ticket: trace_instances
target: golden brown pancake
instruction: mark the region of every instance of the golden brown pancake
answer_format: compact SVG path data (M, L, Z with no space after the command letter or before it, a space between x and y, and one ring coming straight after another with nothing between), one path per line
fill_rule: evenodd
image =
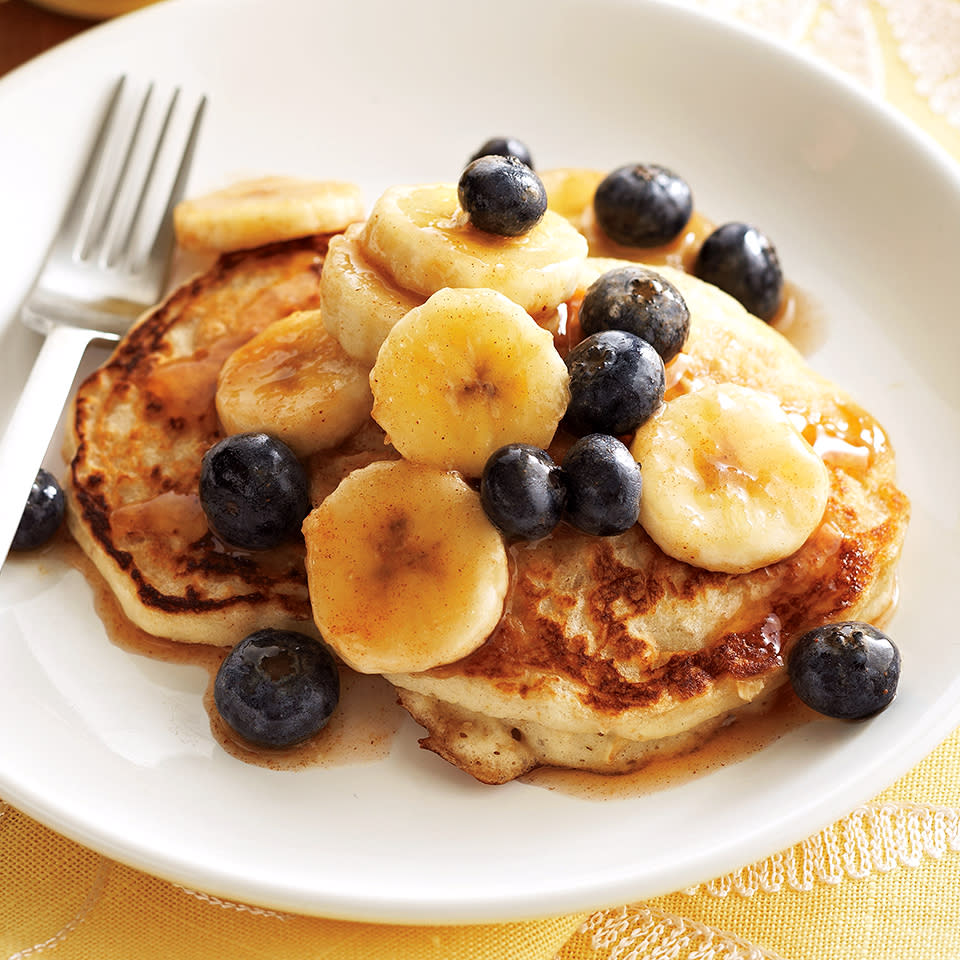
M665 267L656 268L682 291L691 313L691 332L684 351L668 367L668 399L712 382L734 382L774 395L829 466L831 494L821 525L796 554L758 570L738 575L710 572L667 557L638 525L623 535L602 539L584 535L565 525L541 542L512 548L514 578L500 625L483 646L461 661L420 674L391 676L404 706L430 733L421 743L486 783L504 782L542 764L609 772L630 770L652 757L691 748L743 707L762 698L785 680L784 657L804 631L832 620L879 620L895 600L895 569L909 513L908 501L894 483L894 453L880 426L841 389L814 373L795 349L776 331L745 312L736 301L701 281Z
M668 398L713 382L737 382L775 395L827 463L832 489L823 522L795 555L748 574L709 573L665 556L638 526L615 538L593 538L564 525L540 543L511 547L513 578L500 625L477 651L453 664L415 675L390 676L406 709L429 731L422 743L482 781L499 784L543 763L612 773L632 769L652 755L686 750L785 680L784 657L801 632L832 619L879 620L894 600L895 568L910 508L894 482L894 456L882 428L843 391L814 373L783 337L716 289L669 268L657 267L685 294L693 325L684 351L668 367ZM302 542L258 554L227 548L208 529L197 495L201 455L221 437L214 401L217 373L228 354L268 324L296 310L315 309L327 238L318 237L227 255L144 317L78 393L68 453L72 460L68 480L70 530L110 584L131 621L151 633L190 642L232 645L253 629L269 626L312 630ZM396 454L371 420L340 448L311 457L312 499L318 504L350 470ZM553 450L558 460L570 438L560 435Z
M119 599L127 616L144 631L182 641L229 645L262 626L312 628L304 569L302 541L257 553L227 547L210 532L197 495L202 454L221 437L214 401L218 371L228 354L270 323L296 310L317 308L319 279L328 238L315 237L222 256L209 271L187 282L136 324L104 366L91 375L79 389L68 443L68 520L71 533L94 562Z

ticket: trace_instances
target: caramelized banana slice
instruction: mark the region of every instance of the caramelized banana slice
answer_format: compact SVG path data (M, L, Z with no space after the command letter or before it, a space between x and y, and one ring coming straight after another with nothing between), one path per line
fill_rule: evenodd
M315 621L324 639L348 665L363 673L418 672L462 658L480 646L499 622L508 586L508 561L502 538L484 514L478 494L457 474L401 460L375 463L350 474L304 521L309 589Z
M455 184L392 187L377 200L363 233L363 245L370 258L388 272L397 285L426 297L445 287L496 289L535 316L552 310L575 293L581 264L587 252L586 240L560 215L548 211L536 226L518 237L502 237L473 228L459 208Z
M569 401L569 375L549 332L538 325L522 308L494 290L441 290L397 323L386 338L370 375L375 403L372 413L398 451L408 459L478 477L491 453L506 443L521 442L547 448Z
M641 465L643 481L640 522L652 539L670 556L711 571L746 573L787 557L800 548L821 521L829 494L829 474L824 464L771 395L735 384L711 385L668 402L637 431L630 451Z
M224 430L229 434L263 431L283 441L300 457L335 446L355 432L368 418L373 403L367 366L347 355L324 327L319 310L296 312L272 324L229 356L220 372L216 396L217 411Z
M391 284L384 272L371 265L366 259L360 240L362 224L349 226L343 235L331 238L320 281L321 305L325 327L339 342L347 353L371 366L375 363L380 346L394 324L413 308L423 303L425 298Z
M555 211L580 229L584 213L592 205L595 190L605 176L603 172L585 168L565 168L542 171L540 176L548 194L548 209Z
M174 210L174 224L178 243L187 250L225 252L256 247L265 244L314 234L338 232L364 216L364 205L359 187L351 183L339 181L312 181L283 177L266 177L241 182L201 197L182 201Z

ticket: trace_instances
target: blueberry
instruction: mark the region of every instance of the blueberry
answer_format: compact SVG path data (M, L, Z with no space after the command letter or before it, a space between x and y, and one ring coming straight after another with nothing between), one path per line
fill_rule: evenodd
M604 232L615 242L630 246L653 247L669 243L682 233L693 211L692 193L686 181L665 167L654 164L624 165L610 173L597 187L594 198L594 210L596 221Z
M285 443L262 433L231 435L211 447L203 457L199 490L201 503L211 529L227 543L240 549L262 550L271 548L298 535L304 518L311 508L306 475L295 455Z
M527 444L513 443L500 448L491 455L484 468L480 488L481 501L489 520L507 536L525 540L535 540L544 537L554 529L561 519L566 498L566 490L560 469L544 450Z
M508 137L495 137L486 141L470 159L470 163L484 156L493 155L516 158L532 169L534 165L531 153L526 144L516 138Z
M458 195L461 207L468 213L471 223L480 230L503 236L519 236L529 231L541 220L547 208L547 197L544 185L533 170L517 158L487 155L471 162L461 176L458 186Z
M599 536L615 535L630 529L638 520L641 491L641 479L640 468L625 445L616 438L606 434L590 434L575 442L570 448L562 463L567 485L566 519L583 532Z
M895 697L900 673L900 657L898 649L890 638L869 624L854 621L830 624L809 631L798 640L790 656L788 670L793 689L802 701L821 714L842 719L865 719L885 709Z
M54 476L41 467L33 483L10 550L23 551L34 549L48 542L55 534L61 525L65 511L65 499L62 489Z
M743 223L734 222L721 225L705 239L698 253L694 268L696 276L720 288L735 298L751 313L767 322L773 319L780 306L783 288L783 275L776 250L768 238L756 228Z
M632 432L649 418L661 404L665 389L665 373L663 360L652 345L634 334L620 330L606 330L591 335L582 341L567 355L566 362L570 376L570 399L566 414L566 423L574 433L602 432L618 435Z
M214 682L214 700L220 715L233 730L252 743L273 748L290 746L308 739L326 724L338 703L340 694L339 673L333 657L321 643L306 635L291 631L263 629L248 636L235 646L221 664Z
M681 351L689 332L690 322L689 310L682 296L676 287L656 272L638 265L618 268L603 274L588 288L581 305L579 315L581 328L586 335L609 329L623 330L634 334L651 344L666 364Z

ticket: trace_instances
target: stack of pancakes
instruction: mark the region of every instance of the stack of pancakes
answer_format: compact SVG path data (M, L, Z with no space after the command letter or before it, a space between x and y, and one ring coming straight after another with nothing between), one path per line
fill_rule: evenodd
M880 426L841 389L814 373L786 339L720 291L685 274L657 267L681 290L691 312L691 333L683 352L668 366L668 399L708 383L739 383L774 395L827 463L832 488L823 521L798 553L745 575L708 572L665 556L638 525L616 538L594 538L564 525L542 541L510 547L512 578L501 621L487 641L465 659L418 674L390 675L403 705L430 733L421 743L484 782L503 783L541 764L609 772L632 770L650 757L691 748L743 707L761 701L786 679L785 660L792 642L809 628L835 620L879 621L895 602L896 567L910 506L895 484L893 451ZM79 388L68 445L69 529L110 585L130 620L152 634L180 641L230 647L257 627L313 630L302 542L258 553L229 548L210 533L197 495L201 455L222 436L214 401L218 370L231 352L272 322L296 310L315 309L328 237L318 236L221 256L210 270L184 285L138 323L109 360ZM308 463L315 506L350 470L396 454L372 420L336 449L312 455Z

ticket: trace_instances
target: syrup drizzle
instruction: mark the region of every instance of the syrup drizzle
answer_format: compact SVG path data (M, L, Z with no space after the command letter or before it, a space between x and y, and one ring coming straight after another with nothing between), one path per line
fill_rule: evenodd
M783 684L770 694L744 708L719 730L685 753L650 760L634 772L612 775L552 768L539 768L519 778L524 782L552 791L590 801L603 801L627 799L675 788L726 766L740 762L770 746L789 732L811 722L824 719L800 702L788 684Z
M296 770L314 766L330 767L373 762L385 759L391 751L394 736L406 716L391 685L381 677L360 675L345 667L341 668L341 699L327 725L310 741L282 750L262 748L248 742L231 730L218 714L213 697L215 675L229 650L223 647L179 642L151 635L139 628L127 618L109 585L79 546L64 533L58 539L54 548L64 560L84 575L92 589L95 609L111 642L127 652L174 664L198 666L206 671L209 679L203 699L210 721L211 733L224 750L240 760L275 770Z
M277 770L374 762L388 756L394 736L406 714L397 703L394 689L381 677L363 676L341 667L341 702L327 726L309 742L281 751L257 747L243 740L222 721L213 702L214 677L227 652L225 648L175 642L147 634L127 619L105 580L71 538L63 537L59 546L66 558L85 575L93 589L97 611L111 640L126 651L168 662L202 666L210 676L203 700L209 716L212 734L225 751L241 760ZM618 799L667 789L754 754L800 725L819 718L796 698L786 683L758 704L751 704L721 729L685 754L650 760L633 773L609 775L542 767L521 778L525 783L591 800ZM823 457L865 470L887 441L880 427L864 410L850 406L840 419L813 418L805 412L792 411L805 437ZM196 497L172 492L116 511L113 519L135 536L136 529L172 529L187 539L196 539L202 517ZM230 350L216 345L208 355L163 369L153 385L169 401L173 395L181 398L185 414L209 403L222 361ZM823 311L806 295L788 282L780 310L770 324L805 354L817 349L826 337ZM683 234L669 246L643 251L643 262L668 265L691 273L698 249L715 225L695 212ZM577 317L579 303L573 300L556 317L555 343L563 356L582 338ZM636 249L620 247L605 239L594 255L636 259Z
M296 770L308 767L330 767L383 760L389 755L393 738L405 715L390 684L382 677L358 674L346 667L340 667L341 696L337 707L325 727L308 741L285 749L275 749L260 747L247 741L230 728L217 712L213 697L214 673L210 678L203 700L209 716L213 735L224 750L240 760L275 770Z

